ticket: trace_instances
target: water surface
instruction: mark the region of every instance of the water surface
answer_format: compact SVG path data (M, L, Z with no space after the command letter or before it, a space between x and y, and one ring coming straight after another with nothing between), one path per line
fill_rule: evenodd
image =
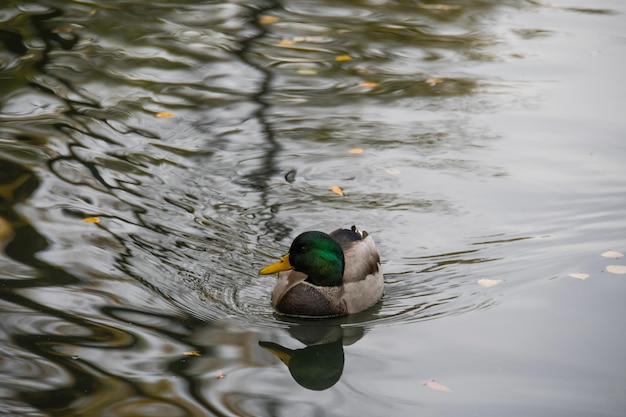
M612 1L552 4L531 1L415 2L233 2L51 1L10 1L0 7L0 261L1 361L0 404L4 415L200 416L508 415L621 416L626 408L626 339L620 330L625 308L626 280L606 268L626 261L601 256L606 250L626 251L624 132L626 37L623 4ZM269 301L273 278L256 276L259 268L284 252L294 237L304 230L329 230L354 224L372 234L381 252L386 279L384 300L373 309L349 318L320 321L289 320L273 313ZM573 273L587 273L585 281L568 276ZM332 186L342 187L344 197L330 191ZM492 280L494 287L480 286L480 279ZM288 368L276 356L291 356ZM432 380L451 391L433 389Z

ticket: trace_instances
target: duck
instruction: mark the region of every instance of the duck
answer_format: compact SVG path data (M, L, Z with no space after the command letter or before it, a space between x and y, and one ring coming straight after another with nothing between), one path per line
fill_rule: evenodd
M383 296L384 278L379 254L372 238L367 232L358 230L355 225L348 229L341 228L328 233L317 231L307 231L297 236L292 243L288 252L276 262L259 270L260 275L278 274L271 298L271 304L276 311L288 316L293 316L323 318L345 316L363 311L375 305Z

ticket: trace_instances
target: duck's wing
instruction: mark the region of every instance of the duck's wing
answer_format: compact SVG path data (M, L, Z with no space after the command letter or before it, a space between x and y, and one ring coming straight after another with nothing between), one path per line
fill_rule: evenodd
M366 280L368 276L382 277L380 261L380 257L371 236L365 231L361 232L354 226L350 229L339 229L330 233L330 236L338 242L342 248L344 253L345 264L343 280L344 284L357 282Z

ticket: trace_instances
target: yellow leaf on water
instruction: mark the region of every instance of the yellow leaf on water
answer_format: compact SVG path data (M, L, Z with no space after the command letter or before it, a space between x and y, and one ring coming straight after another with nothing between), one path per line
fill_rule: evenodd
M422 384L432 389L441 391L446 392L451 392L451 390L447 387L437 382L433 379L426 381Z
M587 279L589 276L589 274L581 273L571 273L567 275L569 276L569 277L578 279L583 280Z
M443 82L443 80L438 78L430 77L431 78L427 78L425 82L430 86L434 86L438 84Z
M502 282L502 280L498 279L491 279L483 278L483 279L476 280L478 284L484 287L492 287Z
M334 193L340 196L344 196L343 189L338 186L332 186L330 190Z
M294 45L294 41L287 39L283 39L279 42L279 46L292 46Z
M361 154L365 151L364 150L363 148L360 148L356 147L358 148L353 148L349 150L349 153L352 154Z
M301 75L316 75L317 73L317 71L313 69L302 68L297 70L297 73Z
M187 356L194 356L198 357L202 355L201 354L199 351L187 351L182 353Z
M98 217L87 217L82 219L84 220L82 221L89 223L98 223L100 222L100 218Z
M10 222L3 217L0 217L0 242L4 241L7 238L13 234L13 228Z
M155 114L155 117L160 118L169 118L174 117L174 114L170 112L159 112Z
M352 60L352 57L349 55L340 55L335 57L335 60L339 62L343 62Z
M602 257L611 258L619 258L624 256L622 253L610 250L601 254Z
M615 274L626 274L626 265L609 265L606 267L606 271Z
M260 24L265 25L267 25L275 23L279 21L279 18L275 16L267 15L261 15L258 20Z
M359 84L359 87L367 89L371 89L379 87L380 85L379 83L373 82L364 81Z

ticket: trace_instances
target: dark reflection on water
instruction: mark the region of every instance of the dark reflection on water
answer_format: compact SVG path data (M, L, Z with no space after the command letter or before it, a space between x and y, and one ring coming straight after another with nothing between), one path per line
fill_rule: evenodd
M554 264L571 264L572 253L587 253L589 246L620 241L611 222L621 210L614 197L624 188L612 181L597 193L567 198L553 207L511 210L527 196L549 197L553 194L492 155L503 135L478 117L506 109L523 111L537 100L524 77L506 75L522 58L511 45L553 36L558 31L532 27L505 29L497 25L503 14L539 13L545 6L530 1L420 2L236 2L54 1L10 1L0 5L0 242L1 373L0 392L2 415L196 416L201 415L380 415L399 406L388 398L371 394L390 381L353 370L364 361L355 351L379 353L365 368L394 369L394 359L371 345L367 333L389 328L400 342L417 323L459 316L497 306L509 292L528 286L534 277L556 275ZM274 313L268 303L273 279L256 277L257 268L286 247L293 236L306 229L328 230L354 224L372 233L383 256L386 275L385 297L377 307L355 316L324 322L292 322ZM607 8L559 8L575 17L613 18L620 15ZM599 219L580 245L578 232L562 233L589 220L589 211ZM410 378L400 379L406 404L417 406ZM507 285L486 290L475 284L481 277L502 279ZM329 191L334 184L344 188L343 199ZM327 403L343 410L335 414L325 408ZM364 375L363 388L353 382ZM412 355L399 359L412 365Z
M343 372L345 358L344 357L343 344L353 344L363 336L363 329L356 327L342 328L339 324L334 324L324 321L318 321L302 322L290 325L289 334L305 346L297 349L292 349L277 343L269 341L260 341L259 345L270 352L278 358L287 366L292 377L300 385L305 388L318 391L328 389L338 382Z

